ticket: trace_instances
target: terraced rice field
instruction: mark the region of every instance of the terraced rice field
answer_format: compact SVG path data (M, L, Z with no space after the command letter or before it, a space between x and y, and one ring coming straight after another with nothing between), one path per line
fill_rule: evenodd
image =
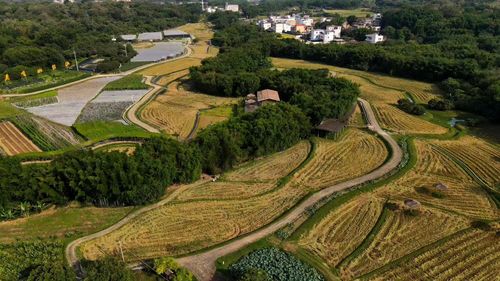
M9 121L0 122L0 147L6 154L10 156L19 154L23 153L34 152L39 152L42 150L36 146L33 142L24 135L16 128L14 124Z
M199 131L213 124L221 122L226 120L230 118L232 114L232 107L230 106L221 106L223 107L218 107L201 111L200 113L198 126L197 131Z
M199 110L213 107L224 106L236 103L239 99L235 98L226 98L206 95L189 91L177 80L169 84L166 92L157 96L153 101L146 105L144 109L140 112L141 119L158 128L168 134L177 136L182 139L186 138L194 127L196 116Z
M447 129L415 116L406 113L398 109L396 106L398 99L407 98L404 92L409 92L418 102L425 103L434 97L439 93L436 89L435 85L416 81L393 77L385 75L343 68L300 60L273 58L272 61L275 66L279 68L287 68L328 69L334 73L336 77L342 77L357 83L360 87L362 97L369 101L372 105L376 114L379 122L383 128L392 131L402 134L443 134L447 132Z
M181 59L170 61L150 67L144 70L140 71L141 74L145 76L157 76L170 74L176 72L183 70L187 70L190 66L196 66L201 64L201 60L197 58L186 57Z
M390 270L381 273L375 276L374 280L434 280L438 281L453 280L497 280L500 266L500 237L491 231L487 232L479 230L471 230L426 251Z
M349 263L346 267L341 269L341 274L346 277L353 276L359 276L367 273L416 250L432 243L446 236L468 227L468 221L462 217L453 215L433 209L421 208L419 215L415 216L406 214L403 210L390 211L380 230L368 248L360 255Z
M215 182L207 181L202 181L186 186L182 186L171 195L167 204L148 212L108 235L86 243L81 248L82 252L86 258L95 259L103 254L96 247L100 247L106 251L113 251L116 247L115 241L122 240L126 256L130 259L182 254L210 246L249 232L271 221L282 213L304 195L303 190L287 186L277 189L275 176L265 175L255 178L251 176L244 178L236 176L244 173L237 170L229 174L229 178L235 177L239 181L223 180ZM289 173L305 159L308 153L309 146L306 142L302 142L284 152L258 160L253 165L260 167L276 167L275 174L283 176ZM277 163L286 163L278 168ZM285 158L289 161L284 161L279 158ZM249 170L244 165L243 169Z
M434 141L417 141L416 146L418 158L416 165L410 172L400 179L377 191L377 193L384 194L381 196L403 199L409 197L413 198L423 203L426 203L441 209L450 210L474 219L496 219L500 218L500 212L484 190L461 167L444 154L440 148L441 144L447 145L448 142ZM448 188L440 193L444 194L444 198L436 198L432 196L420 193L416 191L419 187L425 187L434 190L437 183L445 184ZM455 141L459 143L462 139Z
M385 129L402 134L445 134L448 130L445 128L440 126L419 118L413 115L408 114L399 109L393 105L382 104L378 103L374 103L373 108L381 125Z
M360 196L341 206L337 209L331 212L318 223L309 231L300 237L298 244L302 247L321 257L331 267L337 266L340 261L352 252L359 246L374 226L382 211L383 203L383 199L372 196Z
M384 162L388 155L387 149L382 141L374 136L358 129L353 128L346 131L340 140L336 141L324 139L317 139L317 144L316 155L301 172L296 175L293 181L297 184L306 186L312 189L317 189L338 183L350 178L354 178L367 173L377 168Z
M468 136L466 136L457 141L450 141L436 142L443 152L462 162L468 167L482 180L489 186L494 186L500 183L500 151L499 147L490 144L480 139Z
M285 151L274 154L263 159L245 164L231 172L224 174L224 179L230 181L244 181L250 179L256 181L277 180L287 175L288 172L292 170L297 166L297 162L302 162L306 157L309 150L309 143L303 142Z
M304 161L308 153L309 146L303 142L298 145L282 153L263 158L254 163L242 166L226 174L218 182L199 182L186 186L182 186L166 198L167 203L136 218L119 229L107 235L83 244L80 249L86 258L95 259L102 255L98 248L108 252L116 251L116 241L122 241L126 259L149 258L168 255L179 255L205 248L253 231L272 221L296 204L302 198L312 190L292 182L283 186L277 186L278 179L290 173ZM356 166L355 159L346 158L342 166ZM347 137L339 140L339 147L349 145ZM373 137L366 133L360 133L366 138ZM316 153L315 157L322 158L321 154ZM351 153L358 153L354 148ZM302 169L297 172L302 174Z

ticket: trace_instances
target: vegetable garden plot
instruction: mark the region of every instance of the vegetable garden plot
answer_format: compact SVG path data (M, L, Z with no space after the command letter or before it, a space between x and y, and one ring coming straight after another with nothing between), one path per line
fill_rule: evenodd
M121 120L124 112L134 103L141 99L149 90L119 90L117 91L103 91L97 97L87 104L78 118L77 123L80 123L96 121L114 121Z
M29 108L27 110L32 113L58 123L69 126L73 125L77 119L80 113L87 103L99 93L106 84L120 78L118 77L106 77L100 78L93 79L74 85L62 89L58 91L58 95L59 103Z

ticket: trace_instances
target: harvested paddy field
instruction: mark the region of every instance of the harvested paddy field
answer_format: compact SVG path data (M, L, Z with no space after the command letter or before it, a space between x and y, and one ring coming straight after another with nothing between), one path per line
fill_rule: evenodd
M117 246L116 241L122 241L126 259L131 260L169 255L181 255L215 245L255 230L271 222L291 208L313 189L292 182L280 186L278 181L299 166L307 157L310 148L307 142L303 142L287 150L241 166L223 176L216 182L200 182L180 187L164 200L168 202L163 206L147 212L132 220L120 228L104 236L83 244L80 249L86 258L95 259L102 255L99 249L109 252L115 251ZM343 138L339 141L339 148L347 144L349 139ZM359 133L366 138L373 138L369 133ZM322 158L321 154L315 153L314 158ZM343 162L346 167L356 163ZM303 174L303 167L295 173ZM345 161L355 161L351 157ZM357 153L354 149L352 153Z
M34 114L45 118L51 121L68 126L73 125L77 119L85 105L91 100L110 82L120 78L116 76L114 77L107 77L92 79L58 90L58 98L59 102L55 104L33 107L26 109L30 112Z
M402 134L443 134L447 132L447 128L445 128L418 117L408 114L397 108L397 101L402 98L413 98L420 102L425 103L432 98L437 96L438 92L435 85L407 79L397 78L385 75L354 70L300 60L273 58L272 61L277 68L289 68L328 69L334 73L336 77L342 77L357 83L360 87L362 97L371 103L377 115L377 118L383 128ZM406 96L405 92L410 93L410 96Z
M444 152L443 147L449 146L451 143L456 146L456 153L461 153L472 149L467 145L463 145L460 149L458 144L462 142L467 143L467 138L462 138L455 141L416 141L416 146L418 158L415 167L403 177L396 181L377 191L377 193L382 194L386 197L398 198L402 200L409 197L413 198L423 203L428 204L441 209L452 211L473 219L500 219L500 212L488 194L473 177L470 176L460 165L455 162ZM490 150L490 154L484 158L484 164L479 164L488 170L494 165L494 162L487 162L487 159L493 159L494 155L498 155L498 150ZM471 168L478 172L480 168ZM436 187L441 184L443 187ZM483 153L488 150L482 150Z
M41 150L17 128L12 122L8 121L0 122L0 149L10 156L15 155L23 153L34 152L40 152Z
M398 266L376 274L373 280L420 280L420 279L441 281L450 280L495 280L498 278L500 263L500 237L494 231L484 231L476 229L472 229L467 231L458 233L458 235L453 235L446 241L428 249L415 257L399 264Z
M188 91L180 81L175 81L169 84L166 91L158 96L141 110L140 115L141 119L154 126L166 133L172 135L177 136L182 139L186 138L192 130L195 124L197 114L199 110L222 106L230 105L238 102L238 98L228 98L212 96Z
M354 251L363 241L374 226L382 212L384 201L383 199L367 195L369 196L361 196L354 199L336 209L331 212L320 221L309 231L300 237L298 244L302 247L319 256L331 267L337 266L341 260Z
M301 190L288 186L276 189L277 180L265 175L261 179L250 176L243 178L237 177L239 181L221 180L216 182L202 181L186 186L182 186L170 196L168 203L161 207L151 210L107 235L83 244L81 250L85 257L94 259L102 255L98 247L106 251L113 251L116 247L115 241L122 241L125 254L128 259L155 257L166 255L177 255L201 249L230 239L251 231L271 221L282 213L302 196ZM273 171L279 175L284 176L300 165L305 159L310 148L307 142L302 142L288 150L262 159L252 163L259 166L268 166L272 163L284 163L277 158L287 158L286 164ZM229 174L232 175L240 173L238 169Z
M383 221L380 229L367 249L345 266L341 268L341 275L347 277L360 276L380 267L434 242L469 226L469 221L461 217L453 215L434 209L420 208L418 215L409 214L403 210L389 210Z
M350 178L354 178L367 173L375 169L381 165L388 156L387 150L382 140L372 135L361 130L352 128L346 131L337 141L325 139L316 139L317 145L314 158L298 173L294 177L293 182L299 185L304 185L312 189L317 189L336 184Z

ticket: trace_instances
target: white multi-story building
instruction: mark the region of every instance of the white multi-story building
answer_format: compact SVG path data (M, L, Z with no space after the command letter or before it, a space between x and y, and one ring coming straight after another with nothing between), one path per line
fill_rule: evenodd
M273 31L276 33L282 33L291 32L291 26L289 24L285 23L274 23L272 26Z
M230 4L226 3L225 6L224 10L226 11L239 12L239 5L235 4Z
M313 26L314 22L313 18L312 18L307 15L303 15L305 16L301 17L298 15L297 14L295 19L297 24L302 24L306 26Z
M314 43L329 43L341 37L341 27L339 26L328 26L326 30L324 29L312 29L310 35L310 41Z
M272 23L266 20L260 20L258 23L258 25L261 29L266 30L270 29L272 27Z
M340 38L341 36L342 27L341 26L337 26L333 25L335 26L328 26L326 27L326 31L333 34L334 38Z
M374 44L381 42L383 42L385 39L383 35L379 35L378 33L374 33L372 34L368 34L366 35L366 39L365 41L369 43Z

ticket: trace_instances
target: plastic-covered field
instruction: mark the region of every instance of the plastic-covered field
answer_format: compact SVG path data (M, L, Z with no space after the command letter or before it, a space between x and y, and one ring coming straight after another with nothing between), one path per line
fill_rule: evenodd
M95 99L90 102L93 103L116 102L135 102L141 99L149 90L145 89L146 90L126 90L108 91L104 91L99 94Z
M108 77L92 79L60 90L58 92L58 97L59 101L58 103L35 107L29 108L27 110L32 113L57 123L69 126L73 125L80 114L80 113L87 103L91 100L103 89L106 84L119 78L119 76L114 77Z
M185 46L180 42L159 42L154 44L154 46L147 48L136 49L137 55L130 60L133 62L150 62L159 61L163 59L172 58L180 55L184 52Z

